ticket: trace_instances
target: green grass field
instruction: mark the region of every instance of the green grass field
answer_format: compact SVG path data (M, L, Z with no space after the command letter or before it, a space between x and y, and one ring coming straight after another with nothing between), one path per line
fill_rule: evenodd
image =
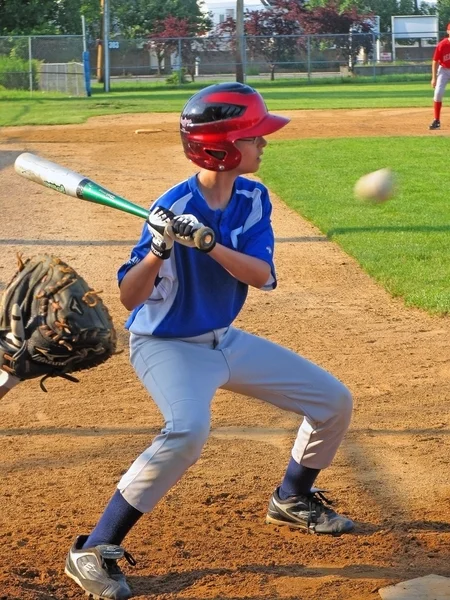
M444 315L450 312L450 213L444 187L448 170L446 153L448 138L434 136L417 138L350 138L272 142L268 145L260 174L264 182L290 206L311 222L358 261L364 270L384 286L392 295L404 298L407 305L421 308L431 313ZM185 101L202 86L193 84L171 89L165 85L144 86L123 84L106 96L97 85L91 98L69 98L61 95L0 91L0 126L82 123L91 116L123 113L180 111ZM270 110L354 108L431 107L433 94L427 76L394 81L328 81L319 83L285 81L252 83L262 92ZM397 175L397 195L383 205L370 206L362 204L353 198L353 186L357 178L366 173L386 166L391 167Z
M260 174L264 182L291 207L312 223L358 261L364 270L384 286L392 295L404 298L407 305L419 307L436 314L447 314L450 310L450 212L444 186L448 171L446 155L448 138L411 137L407 138L393 137L388 138L350 138L272 142L266 149ZM353 194L354 183L361 175L384 167L391 167L396 175L396 195L383 205L368 205L356 200Z
M91 97L67 97L62 94L0 90L0 126L71 124L85 122L89 117L112 114L158 112L179 112L189 97L203 86L196 84L187 84L182 87L171 87L163 84L157 85L133 85L125 83L112 85L112 91L108 94L103 93L101 85L95 84ZM248 83L255 86L264 96L270 110L372 108L417 107L431 106L432 92L428 78L422 77L408 81L356 81L352 80L343 82L333 81L322 82L314 81L309 84L306 80L265 82L257 81L253 82L249 79Z

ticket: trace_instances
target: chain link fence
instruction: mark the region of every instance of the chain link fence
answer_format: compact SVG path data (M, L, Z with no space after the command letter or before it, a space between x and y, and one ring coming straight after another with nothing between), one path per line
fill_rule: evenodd
M211 36L191 38L162 38L128 39L116 37L109 42L109 74L112 81L159 81L180 84L186 81L234 79L237 67L241 68L243 73L251 78L274 79L283 77L311 79L315 77L365 75L375 78L386 73L413 73L430 72L430 63L438 38L423 38L419 33L415 38L394 40L391 34L365 34L350 32L349 34L288 36L245 36L241 41L232 36ZM85 94L81 64L83 60L83 51L90 56L90 62L85 61L85 78L102 80L104 63L101 43L97 39L84 45L82 36L18 36L14 37L0 37L0 87L34 90L56 90L73 95Z
M85 90L82 65L83 53L83 36L11 36L9 37L0 37L0 87L33 91L58 91L72 95L85 95Z
M413 73L430 72L430 64L438 39L421 37L393 40L392 34L372 34L351 33L346 34L299 36L245 36L242 41L242 68L244 73L252 78L273 79L279 77L308 78L334 76L368 75L374 77L387 73ZM130 40L116 38L110 51L110 74L112 78L124 80L149 80L166 79L173 83L188 80L226 79L235 77L238 55L238 46L236 38L208 36L204 38L178 38Z

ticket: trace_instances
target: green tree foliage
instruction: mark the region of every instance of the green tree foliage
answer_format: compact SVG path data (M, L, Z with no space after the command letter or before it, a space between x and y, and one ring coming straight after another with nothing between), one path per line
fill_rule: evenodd
M391 17L397 15L407 15L434 14L436 9L433 6L419 0L338 0L337 4L339 12L348 11L354 9L361 13L371 13L380 17L380 30L383 32L391 32ZM320 7L324 8L331 4L330 0L309 0L307 3L307 8L312 9ZM438 0L438 6L440 2L445 3L450 7L450 0Z
M65 0L61 2L57 0L0 0L0 35L4 36L17 35L46 35L69 34L82 34L81 14L85 15L86 23L94 23L98 26L100 19L100 0Z
M25 35L30 33L45 34L55 33L54 10L55 5L53 0L0 0L0 33L2 36L11 35Z
M101 9L99 0L65 0L57 3L57 21L58 33L69 35L77 35L82 33L81 15L84 15L89 34L97 38L100 31Z
M437 7L437 12L439 19L439 31L446 31L447 24L450 22L450 0L437 0L436 9Z
M101 12L100 0L0 0L0 35L82 34L81 15L85 16L89 34L94 38L100 36ZM201 8L203 0L110 0L111 31L128 37L140 37L150 33L154 30L154 23L170 16L182 19L186 19L191 23L199 24L205 20L205 15Z
M189 23L201 25L205 18L205 14L201 9L202 1L192 0L120 0L113 14L116 25L123 35L131 37L143 37L156 31L155 23L160 23L168 17L174 17L180 19L186 19Z

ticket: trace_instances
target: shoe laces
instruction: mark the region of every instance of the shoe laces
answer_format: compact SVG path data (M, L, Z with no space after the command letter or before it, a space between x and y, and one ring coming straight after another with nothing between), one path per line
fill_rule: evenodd
M316 490L306 496L308 506L308 518L307 522L308 532L310 524L316 524L321 514L325 513L325 514L334 512L330 506L332 505L332 501L325 496L321 490Z
M107 570L110 575L122 575L122 571L118 565L117 560L111 559L103 559ZM124 554L123 556L131 566L135 566L137 564L135 559L131 554L124 550Z

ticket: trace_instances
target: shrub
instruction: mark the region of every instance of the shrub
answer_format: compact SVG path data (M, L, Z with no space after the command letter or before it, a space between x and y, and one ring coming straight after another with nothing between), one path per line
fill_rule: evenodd
M182 70L177 70L172 73L171 75L166 78L166 83L169 84L176 84L174 85L183 84L187 84L186 73L187 72L185 68L180 69Z
M247 65L246 68L246 75L251 76L259 76L260 74L260 69L258 65Z
M0 85L7 89L24 89L26 90L30 88L30 75L29 71L30 67L30 62L24 59L12 57L0 56ZM38 89L38 85L39 61L35 60L31 60L31 69L33 89Z

